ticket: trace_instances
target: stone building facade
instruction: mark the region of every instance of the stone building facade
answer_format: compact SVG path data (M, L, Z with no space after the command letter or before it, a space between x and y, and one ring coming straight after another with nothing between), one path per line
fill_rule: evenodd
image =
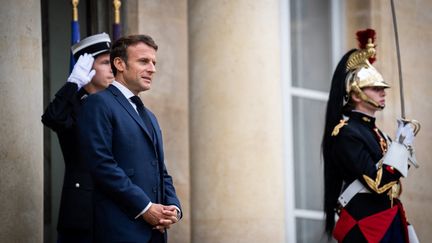
M331 0L324 1L276 0L254 1L246 0L157 0L129 0L122 3L122 21L125 34L146 33L154 37L160 48L158 52L158 70L151 92L142 94L146 103L158 117L163 130L167 164L183 204L184 218L169 231L170 242L198 243L237 242L326 242L322 235L322 177L319 146L323 124L323 114L332 72L338 59L345 51L356 46L354 34L357 29L376 28L378 35L378 59L376 66L392 86L386 109L378 116L379 125L389 134L394 134L400 109L396 54L389 1ZM42 0L38 1L2 1L0 28L0 68L2 75L0 93L0 162L2 166L0 173L0 242L55 242L55 230L58 196L62 178L62 161L55 135L43 128L40 117L47 102L66 79L69 57L70 21L71 7L69 1ZM430 149L432 143L431 102L428 98L432 93L430 58L432 54L432 1L410 1L396 0L404 80L407 117L421 121L422 129L415 143L420 168L412 171L404 183L403 200L410 220L414 225L422 242L432 241L432 212L428 209L432 201ZM82 37L101 31L109 32L110 18L104 10L88 15L90 9L106 9L110 1L88 1L80 2Z

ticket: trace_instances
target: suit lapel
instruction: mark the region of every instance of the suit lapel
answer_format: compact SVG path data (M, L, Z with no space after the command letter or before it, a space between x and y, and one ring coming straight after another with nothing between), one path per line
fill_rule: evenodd
M128 113L139 125L144 131L147 136L153 144L153 139L150 132L144 124L143 120L142 119L127 99L115 86L111 85L107 89L111 91L115 98Z
M157 143L157 151L160 159L163 161L163 151L162 149L163 143L161 135L160 129L156 120L156 119L153 114L149 114L151 113L147 111L147 108L146 110L147 114L148 114L151 121L152 125L154 129L156 139Z
M164 194L165 188L164 175L165 171L164 158L163 148L163 144L161 130L159 126L155 116L146 110L146 112L147 112L149 116L153 127L154 127L155 135L157 143L156 142L157 159L158 157L160 180L161 190L160 199L159 197L160 202L164 202L165 198L165 192Z

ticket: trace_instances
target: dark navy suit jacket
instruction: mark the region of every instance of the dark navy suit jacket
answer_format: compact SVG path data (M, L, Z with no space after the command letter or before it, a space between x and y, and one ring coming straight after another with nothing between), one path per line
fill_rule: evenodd
M155 138L154 140L141 118L125 96L114 86L110 85L107 89L89 96L86 100L79 117L78 122L80 147L82 159L87 163L95 185L95 213L94 217L96 242L148 242L151 236L152 226L144 221L141 217L134 219L150 202L176 206L181 209L180 203L176 195L171 176L167 172L164 162L163 144L161 131L156 118L148 109L147 112L154 128Z

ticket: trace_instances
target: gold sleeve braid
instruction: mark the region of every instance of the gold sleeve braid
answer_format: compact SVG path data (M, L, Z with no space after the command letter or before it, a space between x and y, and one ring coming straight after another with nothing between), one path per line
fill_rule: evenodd
M383 173L382 160L379 163L379 167L375 180L366 175L363 175L363 177L370 188L376 192L376 193L381 194L388 190L398 183L398 181L392 181L380 187L379 185L381 184L382 176Z

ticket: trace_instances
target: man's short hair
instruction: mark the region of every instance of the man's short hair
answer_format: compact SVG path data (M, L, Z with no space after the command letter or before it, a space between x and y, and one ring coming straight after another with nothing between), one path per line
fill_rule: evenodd
M150 36L146 35L131 35L123 37L120 38L112 45L110 55L110 61L112 70L114 75L115 75L117 74L117 70L114 64L114 59L117 57L121 58L126 64L127 62L128 57L127 54L127 49L129 46L133 46L139 44L139 43L143 43L151 47L155 50L157 51L158 47L154 40Z

